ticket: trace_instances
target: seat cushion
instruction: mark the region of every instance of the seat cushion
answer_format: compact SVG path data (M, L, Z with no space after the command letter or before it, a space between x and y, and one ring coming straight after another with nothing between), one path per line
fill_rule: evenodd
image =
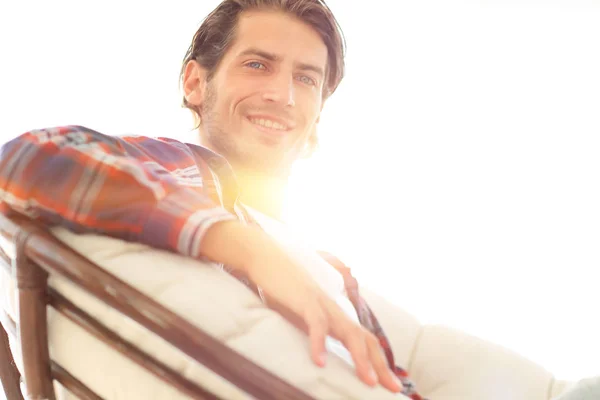
M325 368L317 368L310 359L308 339L278 314L267 308L247 287L213 264L201 262L141 245L96 235L77 235L63 229L54 229L55 236L92 261L257 363L319 399L407 399L401 395L394 395L380 388L369 388L356 378L352 366L343 357L332 353ZM555 382L550 374L539 366L502 347L445 327L421 325L417 319L366 288L361 290L388 335L398 363L408 368L420 392L432 400L507 399L548 399L558 395L567 387L568 382ZM186 397L99 341L59 314L49 310L49 336L51 357L105 399L182 399ZM64 279L52 275L49 284L110 329L188 378L226 399L248 399L248 396L147 330ZM4 296L3 306L16 316L13 281L5 274L0 282ZM69 399L70 395L57 385L59 399Z
M340 356L330 353L326 368L319 368L310 360L308 340L305 335L294 327L278 314L267 308L251 290L214 264L194 260L141 245L95 235L77 235L63 229L56 229L52 232L62 241L97 264L258 364L319 399L394 399L403 398L379 387L370 388L356 378L353 367ZM50 312L49 319L50 326L49 333L51 356L105 399L177 399L185 397L90 336L59 314ZM152 355L183 375L227 399L245 399L250 397L217 376L138 324L61 278L51 276L50 285L113 331Z

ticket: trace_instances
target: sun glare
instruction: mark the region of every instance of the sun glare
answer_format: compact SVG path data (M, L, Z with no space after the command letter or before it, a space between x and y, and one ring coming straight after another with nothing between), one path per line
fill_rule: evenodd
M338 255L352 267L359 280L426 323L444 323L515 350L567 380L600 373L600 326L598 322L600 253L600 50L600 3L590 1L484 0L404 2L329 0L331 6L345 32L348 44L347 77L326 105L320 123L320 148L312 159L299 162L290 183L285 218L316 246ZM2 89L2 141L33 128L79 123L108 134L170 136L190 143L196 140L188 112L182 109L177 79L182 58L202 16L215 6L217 1L184 1L171 4L143 2L39 2L33 11L28 2L12 2L13 13L0 16L0 30L5 46L0 82Z

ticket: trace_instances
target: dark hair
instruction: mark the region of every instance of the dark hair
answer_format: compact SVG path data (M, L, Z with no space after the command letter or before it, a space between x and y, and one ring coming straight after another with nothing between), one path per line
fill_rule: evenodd
M223 0L204 20L194 36L192 42L185 55L180 74L180 81L182 81L186 66L191 60L195 60L208 71L207 80L211 79L224 55L233 41L235 30L239 16L243 11L265 9L278 10L291 14L314 28L322 38L328 50L328 60L326 74L326 79L323 90L323 98L327 98L334 92L344 76L345 41L342 30L331 11L323 0ZM189 109L199 117L199 111L184 98L183 106Z

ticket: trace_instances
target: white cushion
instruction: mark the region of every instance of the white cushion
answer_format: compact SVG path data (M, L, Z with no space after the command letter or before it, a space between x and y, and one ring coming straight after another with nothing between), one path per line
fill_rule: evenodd
M401 399L406 397L392 394L381 388L369 388L356 378L352 367L340 357L330 354L326 368L318 368L310 361L307 338L279 315L265 307L248 288L214 265L200 262L142 245L94 235L77 235L62 229L54 229L54 234L61 240L97 264L254 361L319 399ZM556 382L544 369L501 347L444 327L419 325L418 320L364 287L362 292L386 331L399 364L409 368L420 392L433 400L509 399L546 400L558 395L567 386L567 382ZM59 314L49 311L49 335L51 356L102 397L108 399L182 399L186 397L94 338ZM148 331L65 280L52 276L49 284L122 337L132 342L183 375L227 399L245 399L249 397ZM14 313L14 289L8 276L0 277L1 292L7 294L2 304ZM71 397L57 385L59 398L67 399Z
M324 399L398 399L399 397L379 387L370 388L356 378L353 368L340 358L330 353L326 368L319 368L310 360L308 339L278 314L267 308L252 291L215 265L201 262L141 245L93 235L76 235L63 229L55 229L55 235L77 251L118 277L220 340L255 362L317 398ZM51 357L106 399L181 399L185 397L88 335L57 313L51 313L49 334ZM63 279L52 277L49 284L112 330L180 373L226 399L245 399L249 397L145 329Z

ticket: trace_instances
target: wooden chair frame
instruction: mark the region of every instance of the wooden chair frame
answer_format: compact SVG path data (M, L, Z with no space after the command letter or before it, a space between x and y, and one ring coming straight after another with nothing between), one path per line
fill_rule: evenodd
M313 398L249 360L166 308L88 260L58 240L42 226L22 216L0 214L0 263L17 282L18 317L16 322L0 309L0 377L8 400L39 399L55 400L53 380L60 382L64 387L84 400L99 400L99 396L50 358L48 346L46 306L50 306L98 339L132 360L160 379L192 398L210 400L220 398L182 376L153 357L123 339L48 286L48 276L55 274L69 280L162 338L193 359L210 369L253 397L263 400L309 400ZM9 335L15 339L21 353L23 375L22 379L9 347ZM26 393L21 393L21 379Z

